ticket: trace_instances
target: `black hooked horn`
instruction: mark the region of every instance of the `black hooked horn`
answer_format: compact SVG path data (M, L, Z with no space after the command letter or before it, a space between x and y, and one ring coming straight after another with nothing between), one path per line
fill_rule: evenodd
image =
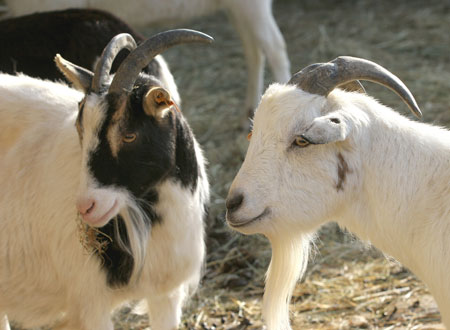
M109 89L109 93L115 93L120 94L131 91L138 76L142 69L147 66L154 57L169 48L176 45L184 43L211 43L213 38L203 33L197 31L185 29L178 29L160 33L150 38L141 44L133 51L126 58L119 67Z
M347 56L341 56L328 63L313 64L295 74L288 83L296 85L303 90L310 93L319 95L326 96L335 88L356 80L365 80L377 83L390 89L396 93L407 105L413 114L420 118L422 114L414 98L409 90L399 78L381 66L373 62L364 59Z
M123 49L127 49L131 52L137 47L136 43L134 39L131 35L126 33L122 33L115 36L108 44L104 49L100 58L96 66L94 76L91 87L92 91L96 93L100 93L103 86L106 86L108 81L112 64L118 53Z

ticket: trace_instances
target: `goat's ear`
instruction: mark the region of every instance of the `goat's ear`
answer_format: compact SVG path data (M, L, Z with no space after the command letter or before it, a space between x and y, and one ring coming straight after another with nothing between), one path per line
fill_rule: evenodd
M143 100L143 106L144 110L147 115L155 117L156 119L160 119L164 117L168 111L170 107L174 104L168 91L161 87L152 87L146 94Z
M338 114L334 113L319 117L314 119L312 125L301 135L311 144L323 144L335 142L340 141L344 141L350 133L350 127L346 121Z
M66 60L59 55L61 54L57 54L54 59L57 67L67 80L72 83L75 88L82 91L86 93L89 89L94 75L91 71L74 64Z

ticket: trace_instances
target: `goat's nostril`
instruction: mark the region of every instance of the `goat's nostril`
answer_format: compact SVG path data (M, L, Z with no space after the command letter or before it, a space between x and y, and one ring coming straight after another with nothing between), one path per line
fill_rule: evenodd
M77 208L80 214L82 215L86 215L93 212L96 204L94 199L84 199L77 201Z
M95 206L95 201L92 201L92 204L88 208L85 213L85 214L89 214L90 213L94 210Z
M238 194L228 198L226 202L226 207L228 211L233 211L237 209L241 206L242 203L244 198L243 194Z

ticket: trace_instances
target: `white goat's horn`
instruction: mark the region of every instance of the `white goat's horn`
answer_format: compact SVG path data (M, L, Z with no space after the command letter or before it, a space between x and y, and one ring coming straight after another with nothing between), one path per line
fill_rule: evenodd
M93 92L97 93L101 92L103 87L106 86L109 79L110 73L111 68L114 60L120 51L127 48L130 52L134 50L137 46L135 40L131 35L126 33L122 33L115 36L108 44L104 49L100 58L96 66L94 76L91 87Z
M120 94L131 91L138 76L142 69L147 66L154 57L169 48L176 45L184 43L211 43L213 38L203 33L197 31L185 29L178 29L160 33L150 38L141 44L133 51L126 58L121 64L118 69L109 89L109 93L115 93Z
M392 90L406 103L413 114L420 118L422 114L412 94L402 81L396 76L381 66L373 62L364 59L346 56L341 56L328 63L313 64L305 68L294 75L289 82L289 84L294 84L303 90L310 93L326 96L335 88L356 80L366 80L380 84Z

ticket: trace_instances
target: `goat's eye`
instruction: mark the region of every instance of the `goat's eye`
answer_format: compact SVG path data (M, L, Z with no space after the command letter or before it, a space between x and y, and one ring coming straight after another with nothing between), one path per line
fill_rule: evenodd
M307 139L302 136L297 136L294 141L293 144L294 145L302 148L307 147L310 143Z
M123 141L127 143L130 143L135 141L137 136L135 133L128 133L123 136Z

